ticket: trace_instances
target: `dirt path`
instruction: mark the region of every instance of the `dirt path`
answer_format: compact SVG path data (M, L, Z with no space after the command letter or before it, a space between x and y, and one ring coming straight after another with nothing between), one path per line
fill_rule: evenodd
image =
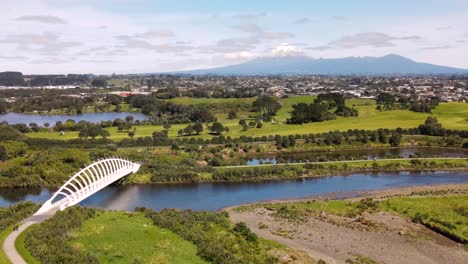
M35 216L32 216L22 221L17 231L14 231L7 236L3 244L3 249L6 255L10 260L14 264L27 264L16 249L15 244L16 240L22 232L32 225L40 223L54 215L55 211L50 211L46 214L39 215Z
M252 211L244 211L240 212L228 208L231 220L235 222L244 222L259 236L279 242L292 248L304 251L317 260L322 259L329 263L343 263L357 254L371 258L380 263L414 263L435 264L439 263L464 264L468 258L468 252L464 250L462 246L428 229L421 225L415 224L406 219L394 214L383 212L363 215L363 218L371 224L369 228L349 218L340 217L324 214L313 217L303 222L278 219L272 216L270 211L262 207L258 207ZM452 190L456 187L458 192L468 192L468 184L462 185L452 185L413 187L372 192L367 195L374 197L381 197L397 195L408 195L417 192Z

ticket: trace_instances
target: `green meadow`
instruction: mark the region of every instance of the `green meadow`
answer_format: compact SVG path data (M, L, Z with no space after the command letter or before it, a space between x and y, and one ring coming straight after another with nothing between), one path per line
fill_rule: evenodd
M205 105L213 111L221 123L229 128L229 132L223 134L234 138L243 136L257 136L301 134L319 133L337 130L359 129L374 130L381 128L393 129L398 127L405 128L413 128L423 123L430 114L413 112L407 110L385 111L378 111L374 100L364 99L347 100L347 104L356 108L359 112L359 116L352 118L339 117L335 120L299 125L290 125L285 123L290 114L293 105L302 102L311 104L316 96L298 96L280 100L283 106L271 122L264 122L262 128L250 128L245 132L238 124L240 118L253 119L256 113L248 112L249 107L254 99L246 98L213 99L209 98L176 98L169 100L175 103L184 104L194 104ZM453 129L464 130L468 129L468 103L442 103L433 111L432 116L436 117L446 129ZM78 132L68 132L61 137L58 132L39 132L37 133L29 133L28 136L38 138L63 139L78 138ZM136 137L151 136L153 132L163 130L163 126L136 126ZM129 137L126 132L118 132L116 127L107 128L111 135L110 139L119 140ZM177 132L188 125L173 125L169 130L169 137L173 138L177 137ZM239 118L231 120L227 118L228 111L237 108ZM189 137L211 138L212 137L205 125L203 133Z
M197 249L195 245L183 239L169 230L160 228L154 225L150 219L146 218L140 213L115 212L105 211L95 218L85 221L82 226L73 233L74 238L71 242L74 247L85 252L97 257L103 263L154 263L163 264L167 263L178 264L192 263L195 264L202 264L207 263L197 255Z
M410 198L391 198L381 203L381 208L388 211L392 211L403 215L411 219L415 222L423 224L463 243L468 243L468 196L463 196L426 197Z

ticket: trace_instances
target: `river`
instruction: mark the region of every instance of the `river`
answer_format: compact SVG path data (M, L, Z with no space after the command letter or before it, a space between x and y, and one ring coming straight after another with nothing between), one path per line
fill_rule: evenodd
M468 172L401 172L399 173L364 173L316 178L310 178L298 180L246 183L221 183L157 185L138 185L110 186L100 191L82 202L81 205L116 210L132 210L138 206L142 206L159 210L163 208L174 208L200 210L218 210L224 207L260 201L279 199L292 199L334 193L349 196L358 191L378 190L379 189L411 186L435 184L445 184L468 183ZM54 191L44 188L36 190L10 191L0 190L0 206L4 207L22 201L30 200L36 202L42 202L48 199Z
M77 122L82 120L95 123L102 121L112 121L117 118L125 119L126 116L133 116L135 121L138 120L142 121L147 119L148 117L142 113L120 112L113 112L91 113L87 113L72 115L56 115L58 114L51 115L33 114L17 113L11 113L1 114L0 117L0 122L6 121L11 124L23 123L27 125L30 123L35 123L41 126L48 122L52 127L58 120L63 122L69 119L73 119Z

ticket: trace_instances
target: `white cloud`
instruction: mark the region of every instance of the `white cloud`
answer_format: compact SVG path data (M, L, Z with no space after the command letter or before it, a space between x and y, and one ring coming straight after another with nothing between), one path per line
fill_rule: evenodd
M264 32L262 35L263 38L268 39L280 39L291 38L295 37L295 35L291 33L287 32Z
M26 22L24 21L31 22L36 22L50 24L66 24L66 22L62 19L56 16L44 15L30 15L28 16L21 16L14 19L16 21L21 21Z
M175 33L171 30L164 29L162 30L149 30L142 33L138 33L133 35L136 37L141 38L146 38L165 37L174 37L175 35Z
M224 58L230 60L249 60L255 58L256 56L255 54L247 51L242 51L240 52L232 53L228 53L224 54Z
M306 24L311 22L313 21L309 18L305 17L303 18L301 18L299 19L294 22L296 24Z
M253 23L243 23L232 27L235 29L239 30L243 32L251 33L255 33L262 32L262 30L257 24Z
M359 33L357 34L344 36L334 41L329 42L327 45L323 45L309 48L307 49L321 51L335 48L342 49L352 49L362 47L372 47L376 48L391 47L396 46L395 41L417 41L423 39L419 36L414 35L399 37L392 36L384 33L376 32L365 32L363 33Z
M273 56L277 56L281 57L286 56L300 56L305 55L304 51L301 49L297 47L287 43L282 43L282 44L272 50L271 52Z

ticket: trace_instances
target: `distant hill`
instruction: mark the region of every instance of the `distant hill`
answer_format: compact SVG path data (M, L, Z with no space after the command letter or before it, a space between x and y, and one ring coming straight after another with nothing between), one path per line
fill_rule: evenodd
M417 62L407 58L397 55L392 54L381 57L352 57L333 59L316 59L304 56L266 57L256 59L239 64L216 68L187 71L179 73L193 74L195 75L202 74L229 75L262 75L285 74L310 74L333 75L392 75L427 74L455 74L468 73L468 70Z

